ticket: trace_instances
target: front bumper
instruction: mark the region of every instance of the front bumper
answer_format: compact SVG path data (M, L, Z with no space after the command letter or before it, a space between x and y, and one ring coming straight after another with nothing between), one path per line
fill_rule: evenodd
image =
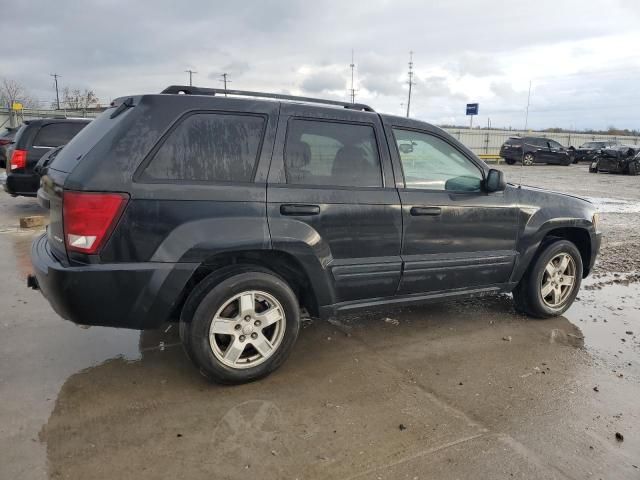
M79 266L65 266L51 254L46 234L37 238L32 245L31 258L38 287L57 313L64 318L83 325L94 325L136 329L156 328L167 320L176 306L182 299L184 288L199 264L189 263L175 263L94 264Z
M602 233L599 232L590 234L591 240L591 250L590 261L588 266L584 273L585 277L591 272L595 264L596 258L599 252L601 244L602 238Z

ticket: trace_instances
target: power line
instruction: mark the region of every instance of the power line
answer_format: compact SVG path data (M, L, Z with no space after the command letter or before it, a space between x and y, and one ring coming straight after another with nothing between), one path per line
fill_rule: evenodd
M406 117L408 118L410 114L411 97L412 91L412 87L415 83L413 80L414 71L413 73L413 51L410 51L410 60L408 64L409 65L408 78L408 82L409 87L408 94L407 106Z
M55 86L56 94L56 104L58 111L60 108L59 92L58 85L58 78L61 77L61 76L56 73L52 73L54 74L50 74L50 76L54 77Z
M529 86L527 101L526 111L525 120L525 124L524 129L526 132L528 125L528 119L530 103L531 91L531 81L530 79Z
M188 69L184 72L189 74L189 86L192 86L192 78L193 74L197 74L199 72Z
M227 96L227 92L226 94L227 88L227 84L229 83L233 83L229 80L228 79L228 73L224 73L220 76L223 78L219 81L223 82L225 93L225 97Z

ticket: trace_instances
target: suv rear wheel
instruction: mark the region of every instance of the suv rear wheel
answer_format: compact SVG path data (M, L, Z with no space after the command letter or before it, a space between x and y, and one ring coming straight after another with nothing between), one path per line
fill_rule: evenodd
M513 292L514 301L517 310L528 315L539 318L548 318L560 315L568 309L575 299L580 287L583 271L583 267L581 255L574 244L566 240L558 240L546 245L540 253L535 261L525 274L516 288Z
M529 152L524 155L522 161L525 166L529 166L533 165L535 160L535 156L534 154Z
M235 384L249 382L266 376L279 367L289 355L299 333L300 317L297 298L287 283L275 274L257 270L232 273L220 282L217 276L208 291L203 292L190 322L181 324L181 336L187 353L205 377L214 382L226 384Z

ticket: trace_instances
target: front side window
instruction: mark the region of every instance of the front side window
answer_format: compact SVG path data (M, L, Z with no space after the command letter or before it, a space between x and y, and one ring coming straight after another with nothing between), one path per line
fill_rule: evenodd
M44 125L38 132L33 142L33 146L56 147L67 144L76 134L86 126L86 123L54 123L52 124Z
M375 187L382 186L382 181L379 155L373 126L309 120L295 119L290 122L285 147L285 165L287 184L357 187Z
M207 113L198 113L186 117L168 136L142 174L140 179L155 181L169 180L174 181L196 181L247 182L251 181L259 153L265 123L265 119L260 116Z
M424 133L399 129L393 129L398 148L404 174L406 187L433 190L442 190L460 192L471 192L480 191L483 177L479 168L451 145L438 137Z

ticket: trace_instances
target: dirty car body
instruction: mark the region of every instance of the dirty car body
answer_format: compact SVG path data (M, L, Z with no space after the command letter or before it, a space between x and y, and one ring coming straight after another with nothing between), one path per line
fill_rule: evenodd
M619 146L615 148L609 148L600 150L594 155L590 169L593 172L601 172L628 174L635 175L640 174L640 148L624 146Z
M269 275L290 288L299 306L325 318L344 312L392 304L401 305L511 291L517 287L545 246L559 239L569 242L579 250L582 277L592 269L600 244L594 206L583 199L505 183L500 172L491 169L464 146L442 130L424 122L374 113L371 109L222 96L185 86L188 95L169 93L121 98L69 143L49 165L37 196L50 211L49 231L34 242L31 255L38 286L60 316L80 324L140 329L156 328L167 320L179 320L188 327L205 303L199 303L206 292L236 276ZM90 211L92 198L114 203L109 222L88 236L74 222L73 211ZM247 167L228 176L226 169L208 170L212 156L241 159ZM277 298L278 284L271 290L253 288L263 305ZM185 170L184 163L205 151L207 162ZM258 335L243 324L235 325L241 338ZM212 131L228 141L210 147ZM240 381L238 377L223 377L223 381Z

